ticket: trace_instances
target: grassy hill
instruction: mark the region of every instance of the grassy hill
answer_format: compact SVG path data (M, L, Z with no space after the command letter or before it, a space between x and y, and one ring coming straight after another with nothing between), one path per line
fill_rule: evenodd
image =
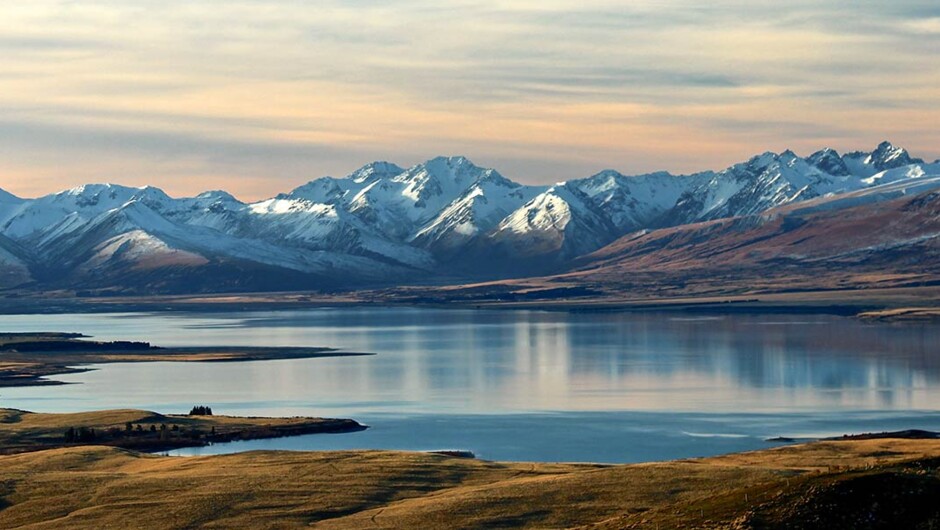
M410 528L531 527L656 528L926 528L940 523L940 440L877 439L822 442L712 458L660 463L612 466L497 463L432 454L371 451L351 452L253 452L219 456L183 458L147 455L111 447L71 447L0 457L0 528L160 528Z

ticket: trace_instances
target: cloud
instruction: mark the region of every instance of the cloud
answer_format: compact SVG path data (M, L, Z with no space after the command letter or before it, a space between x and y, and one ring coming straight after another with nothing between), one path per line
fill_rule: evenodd
M458 153L509 165L516 179L549 182L579 176L607 166L635 173L659 169L689 171L716 167L770 148L827 141L855 150L888 135L930 159L940 156L940 66L935 59L940 39L940 9L935 0L851 0L774 2L767 0L636 0L534 1L456 0L444 3L424 0L269 1L35 0L5 7L0 27L0 128L5 144L0 188L48 190L61 185L54 168L68 167L76 180L112 170L141 178L165 179L180 190L189 190L192 175L217 178L230 173L229 189L262 195L264 187L327 173L342 174L374 158L389 158L410 163L439 154Z
M917 20L911 20L906 22L905 26L913 32L918 34L935 35L940 35L940 16L934 17Z

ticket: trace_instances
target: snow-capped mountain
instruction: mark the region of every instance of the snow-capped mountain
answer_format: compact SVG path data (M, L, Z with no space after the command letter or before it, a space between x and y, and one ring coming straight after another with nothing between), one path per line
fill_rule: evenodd
M574 182L578 189L590 197L593 203L604 211L618 231L624 233L649 226L673 208L683 194L705 178L703 174L688 176L674 176L664 172L628 177L612 170L606 170L593 176Z
M567 260L598 248L608 242L610 235L616 232L616 228L607 213L574 184L561 183L536 196L502 220L486 240L486 245L495 247L502 254L519 258L538 258L549 256L559 260Z
M531 186L523 186L504 178L497 173L493 172L477 180L454 200L442 209L438 213L431 221L424 224L411 239L413 244L430 250L441 257L457 254L476 238L488 233L500 224L521 205L534 196L542 188Z
M925 165L922 160L911 158L905 150L884 142L871 153L856 152L841 156L832 149L825 149L803 158L788 150L779 154L768 152L714 174L702 174L681 196L674 207L657 222L658 226L673 226L692 222L753 214L778 206L822 196L849 192L885 183L895 178L915 178L923 175ZM902 168L911 168L903 176L896 171Z
M778 290L817 290L839 288L919 286L937 281L940 266L940 175L893 182L843 194L831 195L778 207L759 214L714 220L629 234L593 253L579 258L575 270L566 275L586 284L601 285L614 291L625 288L635 296L640 292L670 293L674 296L720 292L757 293Z
M631 232L759 213L783 206L838 195L850 200L859 190L884 189L892 197L918 184L920 189L939 186L940 166L911 157L906 151L885 142L872 151L841 154L827 148L804 158L790 151L763 154L721 171L678 176L663 172L629 177L612 170L550 186L522 185L462 157L438 157L405 169L389 162L372 162L343 178L324 177L263 201L246 204L224 191L209 191L192 198L173 198L154 187L134 188L109 184L90 184L35 199L22 199L0 191L0 287L32 282L36 286L97 289L127 286L166 291L257 289L344 288L352 285L426 281L457 275L483 277L562 269L566 264Z

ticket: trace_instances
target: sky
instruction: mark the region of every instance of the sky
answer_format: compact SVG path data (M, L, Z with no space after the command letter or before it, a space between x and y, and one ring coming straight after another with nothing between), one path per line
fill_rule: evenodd
M843 151L870 150L885 138L930 161L940 157L940 4L935 0L723 0L579 1L397 0L243 1L235 0L31 0L2 3L0 21L0 188L28 198L91 182L158 186L175 196L188 196L210 189L225 189L245 200L269 197L324 175L342 176L372 160L389 160L405 167L439 155L461 155L523 183L547 183L586 176L609 167L631 175L656 170L683 172L722 168L764 151L790 148L804 155L827 145Z

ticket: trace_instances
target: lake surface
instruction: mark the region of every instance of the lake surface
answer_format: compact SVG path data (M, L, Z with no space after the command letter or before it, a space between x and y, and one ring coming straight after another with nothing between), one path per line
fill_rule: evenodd
M218 413L238 415L311 415L353 418L372 427L361 433L307 436L216 445L178 454L204 454L255 449L467 449L484 458L511 460L631 462L709 455L772 446L765 439L778 436L813 437L910 428L940 430L940 326L933 324L884 324L823 315L728 315L673 313L591 313L400 308L337 308L271 312L37 315L0 315L0 331L76 331L107 340L144 340L163 346L202 345L321 346L378 354L374 356L235 363L123 363L97 366L95 371L56 377L77 385L2 389L0 405L37 411L76 411L129 406L179 414L196 404L208 404Z

